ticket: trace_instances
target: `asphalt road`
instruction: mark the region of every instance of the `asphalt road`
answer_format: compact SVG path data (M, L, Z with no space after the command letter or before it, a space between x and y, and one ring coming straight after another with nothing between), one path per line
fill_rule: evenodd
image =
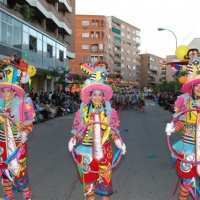
M170 200L178 178L174 166L171 162L170 155L167 144L165 130L166 123L172 121L171 113L156 105L151 100L146 100L147 108L146 113L139 113L138 111L130 110L120 111L120 118L121 122L120 129L123 140L127 147L127 151L126 155L122 157L120 164L113 171L113 183L114 193L111 200ZM34 200L80 200L84 199L82 191L82 185L77 177L74 163L71 155L68 151L68 142L71 137L70 132L73 120L74 114L50 120L44 123L36 124L34 131L29 137L28 144L28 169L30 176L31 187L34 194ZM179 134L176 134L171 137L172 144L180 138ZM15 194L15 200L21 200L21 194ZM177 192L173 199L177 199L178 191ZM149 154L153 154L155 157L148 157ZM96 196L97 200L103 198ZM2 188L0 191L2 193Z

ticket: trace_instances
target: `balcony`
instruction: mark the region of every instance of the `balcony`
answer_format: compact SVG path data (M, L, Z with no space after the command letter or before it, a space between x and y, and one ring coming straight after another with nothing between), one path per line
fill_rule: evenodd
M52 32L53 31L47 28L45 30L42 25L36 20L32 22L27 22L34 28L36 28L42 32L54 38L54 39L59 41L63 43L64 44L65 40L64 42L64 38L56 37L54 33ZM6 11L10 13L12 15L17 17L23 21L24 21L24 17L17 11L8 7L5 5L0 3L0 8L1 8Z
M68 20L64 15L65 14L60 14L55 8L52 4L49 4L45 1L32 0L27 0L28 3L32 6L37 8L47 19L51 19L59 28L61 28L65 29L66 32L71 35L72 33L70 22Z

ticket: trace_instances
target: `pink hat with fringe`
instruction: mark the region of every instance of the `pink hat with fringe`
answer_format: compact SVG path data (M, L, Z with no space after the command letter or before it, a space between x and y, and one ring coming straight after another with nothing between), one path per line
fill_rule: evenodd
M108 85L106 83L106 73L107 73L106 69L98 69L98 71L94 72L91 77L91 78L86 80L84 85L81 91L80 96L81 100L85 103L88 104L90 100L91 92L95 90L99 90L103 92L104 96L104 102L110 101L111 97L112 99L113 92L112 88Z

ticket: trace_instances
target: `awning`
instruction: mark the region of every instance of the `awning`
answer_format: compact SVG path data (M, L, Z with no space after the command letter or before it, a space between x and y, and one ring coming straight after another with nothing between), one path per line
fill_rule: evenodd
M122 48L120 47L122 46L115 44L113 45L116 47Z
M113 19L112 21L115 23L120 25L122 23L118 21Z

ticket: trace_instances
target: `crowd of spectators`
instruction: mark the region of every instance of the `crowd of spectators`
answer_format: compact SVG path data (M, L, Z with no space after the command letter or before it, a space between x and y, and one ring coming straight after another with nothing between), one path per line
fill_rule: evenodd
M72 113L74 113L79 109L81 102L78 92L72 93L68 91L64 91L60 92L56 90L53 92L34 91L33 88L28 94L31 99L32 99L36 114L35 121L34 123L44 122L57 117L68 115ZM179 92L173 93L175 92L162 92L160 93L149 93L149 94L145 96L145 99L153 100L157 104L165 110L169 110L170 112L174 113L174 106L175 100L178 98L176 97L182 94Z
M75 112L79 109L81 101L79 97L79 93L76 92L74 93L64 91L60 92L55 90L56 91L52 92L35 91L32 89L29 93L29 97L32 99L36 114L35 121L34 123L44 122L54 118L67 115Z
M177 98L177 96L181 95L181 93L179 90L178 92L174 93L176 92L164 92L156 94L155 101L159 106L163 107L164 110L168 110L173 113L174 113L174 104Z

